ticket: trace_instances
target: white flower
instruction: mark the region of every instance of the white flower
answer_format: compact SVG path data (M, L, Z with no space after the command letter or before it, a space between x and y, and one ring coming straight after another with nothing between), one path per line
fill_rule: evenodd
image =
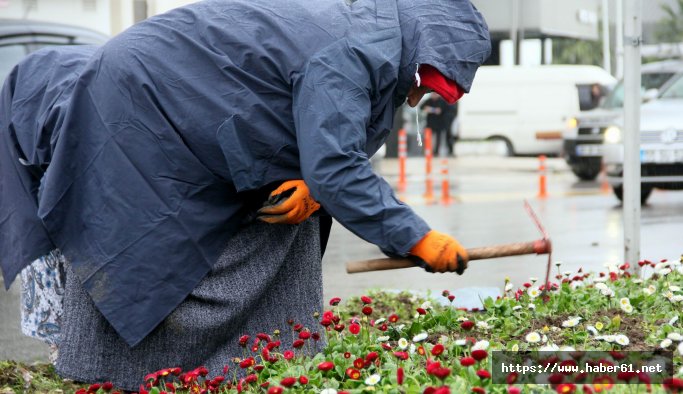
M633 306L629 304L625 305L621 305L621 309L625 312L629 314L633 312Z
M662 276L666 276L672 272L673 271L669 268L665 268L658 272L658 274Z
M560 350L559 346L555 345L554 343L550 343L539 348L538 350L541 351L556 351Z
M391 338L388 336L379 336L381 337L377 337L377 341L380 342L385 342L389 340Z
M520 351L519 350L519 346L516 342L511 348L511 351L516 352Z
M490 344L489 341L486 340L482 340L477 342L472 346L471 350L487 350Z
M514 311L522 309L522 306L520 305L516 305L511 309Z
M541 337L538 332L533 331L533 332L528 333L525 338L526 341L530 343L537 343L541 341Z
M599 290L605 290L609 288L605 283L599 282L594 285L595 288Z
M637 278L638 279L633 279L632 282L636 284L640 284L643 283L643 279Z
M428 334L425 332L422 333L418 334L413 337L413 342L420 342L428 338Z
M629 345L630 341L628 337L626 335L620 334L618 335L616 335L615 342L618 344L622 346L626 346Z
M619 302L622 307L626 305L630 305L630 301L629 298L625 297L622 297Z
M616 341L616 336L614 335L603 335L599 336L596 336L595 339L600 340L606 341L607 342L612 343Z
M669 285L669 290L673 292L676 292L681 291L681 287L673 285L671 285L670 287Z
M374 386L376 384L381 380L381 376L378 374L374 374L365 379L365 384L370 386Z
M461 316L460 318L459 316L457 320L460 322L463 322L469 320L467 317Z
M409 344L406 338L400 338L398 342L398 347L403 350L407 348Z
M332 388L326 388L321 391L320 394L337 394L337 390Z
M668 324L672 326L675 325L676 321L677 323L679 319L679 316L677 315L673 317L668 323Z
M467 343L466 339L459 339L454 341L454 343L458 346L465 346Z
M483 329L489 329L490 327L490 326L487 322L483 321L478 321L477 323L476 321L476 326Z
M683 302L683 295L673 295L670 300L673 302Z
M547 335L543 334L542 337L542 343L546 343L548 340L548 339Z
M597 277L593 279L593 282L596 282L596 287L598 283L606 282L608 279L608 277L606 276L602 277Z
M507 282L509 283L506 283L505 288L505 292L508 292L512 290L514 286L511 282Z
M425 301L421 306L421 308L426 309L431 309L432 307L432 305L430 301Z
M387 320L384 318L379 318L381 319L377 319L374 323L375 325L379 325Z
M651 284L646 288L643 289L643 292L647 295L651 295L655 293L656 292L656 288L655 286Z
M683 335L680 335L682 334L676 332L672 332L667 335L667 338L673 341L679 342L683 341Z
M396 329L397 331L401 331L405 328L405 324L401 324L397 326Z
M450 338L449 337L445 335L441 335L439 338L439 343L444 344L444 345L448 343Z
M410 344L410 346L409 350L410 354L414 354L416 350L416 346L414 344Z
M534 298L538 297L541 293L538 287L534 286L535 287L531 287L527 290L527 294L530 296L528 297Z
M528 306L528 309L533 310L537 309L536 308L535 304L534 303L530 303Z
M566 328L569 328L577 326L581 320L581 317L573 317L569 319L562 322L562 326Z
M668 348L672 343L672 340L667 338L663 340L662 340L660 344L660 347L664 349Z
M680 355L683 355L683 342L679 343L679 344L677 348Z
M598 333L597 329L593 326L587 326L586 328L588 332L589 332L594 335L597 335Z
M574 281L570 283L570 288L574 290L578 289L578 288L583 286L583 282L578 281Z

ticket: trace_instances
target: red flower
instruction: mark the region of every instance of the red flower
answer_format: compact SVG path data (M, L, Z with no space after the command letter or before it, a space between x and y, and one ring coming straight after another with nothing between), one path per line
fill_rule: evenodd
M480 349L476 349L471 352L471 355L475 360L480 361L484 359L488 356L488 352L487 354L486 350Z
M319 341L320 339L321 338L319 333L317 332L313 332L311 336L311 338L315 341Z
M248 383L253 383L257 381L258 380L258 376L255 374L251 374L247 376L246 375L245 382Z
M140 385L138 392L140 394L149 394L149 392L145 389L143 385Z
M299 382L301 385L305 385L308 384L309 381L307 377L303 375L302 374L299 378Z
M281 346L281 341L277 340L279 341L269 342L266 347L269 351L271 351L275 348L279 348L280 344Z
M361 327L359 324L356 324L354 323L349 325L349 330L352 334L357 335L360 333Z
M486 392L484 388L480 387L474 387L471 389L472 393L481 394L485 394Z
M566 394L573 393L576 391L576 387L574 384L568 383L562 383L564 384L560 384L556 387L556 391L557 393Z
M351 357L351 353L350 352L346 352L342 355L345 356L343 357L347 359Z
M305 342L304 340L298 339L294 341L292 345L295 348L300 348L304 346Z
M419 315L426 315L426 313L427 313L425 309L420 307L421 308L417 308L416 311L417 311Z
M433 387L429 387L424 390L423 394L451 394L449 387L445 386L444 386L437 388Z
M462 359L461 357L460 364L465 367L466 367L474 365L476 362L476 360L472 357L463 357Z
M455 298L455 296L454 295L450 295L447 297L450 302L452 302Z
M397 370L397 381L398 385L402 385L404 380L404 372L403 368L399 367Z
M465 330L471 330L474 326L474 322L468 320L461 323L461 328Z
M341 300L341 298L339 297L332 297L334 298L330 299L329 303L331 306L335 306L339 304Z
M330 370L334 368L334 363L330 361L326 361L319 364L318 367L319 370L325 372Z
M379 328L379 330L385 332L383 331L387 331L388 327L389 326L385 323L383 323Z
M423 346L419 346L417 349L418 354L419 354L423 356L427 353L426 352Z
M296 379L293 377L287 377L283 379L282 379L280 383L282 386L287 387L287 388L293 386L295 383L296 385Z
M391 344L390 346L388 343L382 343L381 345L383 349L388 351L392 350Z
M353 366L358 369L362 369L363 368L365 364L365 360L361 358L354 359Z
M261 340L266 342L270 342L271 341L271 337L267 334L263 333L259 333L258 335L257 333L257 338Z
M371 314L372 314L373 310L372 307L368 306L366 306L362 308L362 313L368 316Z
M274 386L269 388L267 393L270 394L282 394L284 391L285 390L281 387Z
M353 380L357 380L359 379L361 375L360 371L354 368L349 367L349 368L346 369L345 373L349 378Z
M625 382L629 382L629 381L637 376L636 372L631 372L627 371L625 372L619 372L616 377L619 380L621 380Z
M677 393L682 390L683 390L683 379L681 379L673 377L668 377L663 380L662 385L666 390L673 393Z
M91 385L90 385L87 391L90 392L94 393L98 391L100 389L101 385L101 384L96 383Z
M283 353L283 358L284 356L285 360L289 360L293 359L295 355L293 351L292 350L288 350Z
M398 351L393 353L396 357L402 360L406 360L409 358L409 354L406 352L400 351Z
M481 379L490 379L491 377L491 375L489 371L483 369L476 371L477 376Z
M379 358L379 357L378 353L373 351L374 352L370 352L367 354L365 359L370 362L372 362Z
M102 390L103 390L107 392L113 389L113 383L111 382L106 382L101 385Z
M431 350L431 354L435 356L437 356L443 353L444 351L444 346L441 344L436 344Z
M508 394L521 394L521 389L518 387L512 386L508 386L507 390Z
M396 323L399 319L398 315L396 314L392 314L388 317L388 321L392 323Z
M344 330L345 326L344 324L338 324L334 326L334 330L338 332L342 332Z
M361 300L363 303L364 304L370 304L372 303L372 299L370 297L363 295L365 296L361 296Z
M242 360L239 365L241 367L239 368L245 369L255 365L255 360L253 357L249 357L249 358Z
M327 327L333 324L332 320L328 318L323 317L320 323L322 326Z
M307 340L308 339L311 337L311 333L308 331L304 331L306 330L299 332L299 339Z
M302 330L304 328L302 324L297 324L293 326L293 330L298 332Z
M564 377L563 375L559 373L555 373L548 376L548 382L554 385L556 385L561 383L564 381Z
M257 372L261 372L265 367L265 366L260 364L255 366L254 365L254 370Z

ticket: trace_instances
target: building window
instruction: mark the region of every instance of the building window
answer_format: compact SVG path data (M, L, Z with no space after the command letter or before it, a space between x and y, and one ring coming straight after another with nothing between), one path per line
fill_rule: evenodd
M95 12L97 9L97 0L82 0L82 3L83 11L88 12Z

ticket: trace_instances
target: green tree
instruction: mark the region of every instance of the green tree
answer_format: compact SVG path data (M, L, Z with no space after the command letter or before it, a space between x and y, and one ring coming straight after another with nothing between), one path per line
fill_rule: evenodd
M654 35L656 40L660 43L674 43L683 41L683 0L677 0L676 7L669 4L660 4L661 9L666 13L666 16L656 23Z
M553 64L580 64L597 65L601 66L603 61L602 52L602 40L582 40L570 38L553 38Z

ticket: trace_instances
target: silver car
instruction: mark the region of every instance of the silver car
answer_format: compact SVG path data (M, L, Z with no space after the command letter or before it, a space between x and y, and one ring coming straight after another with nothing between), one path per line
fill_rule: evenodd
M654 188L673 190L683 190L683 73L680 73L660 89L660 93L657 98L641 106L640 158L641 162L641 204L645 203ZM604 130L604 154L603 158L609 181L613 188L615 194L619 200L623 200L623 187L622 183L624 152L623 150L621 120Z
M602 144L606 128L614 123L619 117L623 108L623 98L624 92L622 79L606 96L597 108L581 112L577 117L571 120L563 136L563 155L566 161L576 176L583 180L594 180L601 171L602 151ZM683 73L683 60L667 60L643 65L641 71L641 85L643 92L643 99L647 101L656 98L659 89L679 73Z

